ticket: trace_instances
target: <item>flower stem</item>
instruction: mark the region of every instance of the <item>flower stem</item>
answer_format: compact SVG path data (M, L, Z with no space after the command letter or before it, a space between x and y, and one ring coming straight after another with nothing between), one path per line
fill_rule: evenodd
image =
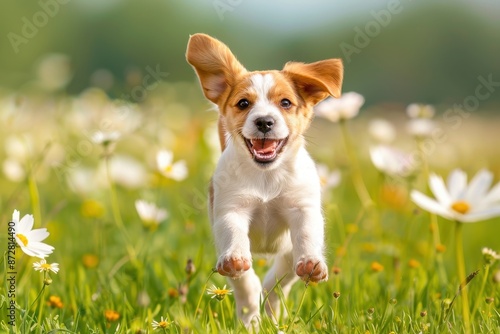
M118 200L116 193L116 189L113 181L111 176L110 165L109 160L110 156L106 154L105 159L105 164L107 176L109 184L111 204L112 208L112 212L115 223L122 233L126 241L126 246L130 261L136 265L137 255L133 247L127 232L123 223L119 207Z
M489 274L490 265L487 264L485 267L485 271L483 274L483 279L481 284L480 291L477 296L477 298L472 311L471 314L471 318L474 318L474 316L478 309L481 302L484 302L484 298L483 295L485 287Z
M197 304L195 311L195 319L197 314L197 313L201 303L202 299L204 295L209 281L213 274L217 272L216 268L212 269L210 274L206 280L204 285L202 289L202 293L201 293L198 301Z
M432 232L433 248L435 256L435 259L438 265L438 271L441 282L444 285L447 281L447 277L444 265L442 254L436 252L438 247L441 243L440 239L440 235L437 216L433 213L430 213L430 227ZM428 181L430 176L429 165L427 160L427 156L424 151L423 145L423 141L417 137L416 142L422 163L422 173L424 180Z
M462 224L457 221L455 225L455 241L456 251L455 249L456 257L456 263L459 277L459 281L461 285L462 303L462 309L464 325L465 329L465 333L470 333L470 315L469 310L468 295L466 285L466 275L464 255L463 251L463 247Z
M223 324L223 328L226 329L227 329L227 327L225 317L224 306L222 302L220 302L219 305L220 307L222 320Z
M29 174L28 180L28 184L31 201L32 209L35 223L37 220L40 224L41 222L41 213L40 200L39 193L34 174L33 169Z
M123 222L119 208L118 201L116 194L116 190L111 175L110 167L109 158L107 155L105 159L107 177L109 182L112 212L115 222L120 229L124 228Z
M350 161L351 167L352 179L355 189L360 200L364 208L371 207L374 203L371 197L363 180L358 160L356 156L355 151L349 132L347 128L347 124L345 120L341 120L339 123L347 155Z
M290 319L289 324L286 329L286 333L288 333L293 327L293 325L301 309L304 302L309 282L306 282L304 291L301 298L299 305L293 317Z

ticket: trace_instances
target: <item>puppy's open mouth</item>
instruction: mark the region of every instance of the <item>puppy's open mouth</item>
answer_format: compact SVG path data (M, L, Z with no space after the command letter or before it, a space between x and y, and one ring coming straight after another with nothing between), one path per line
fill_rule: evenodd
M287 141L288 137L283 139L261 138L250 139L244 138L246 144L254 160L259 163L270 163L274 161L282 150Z

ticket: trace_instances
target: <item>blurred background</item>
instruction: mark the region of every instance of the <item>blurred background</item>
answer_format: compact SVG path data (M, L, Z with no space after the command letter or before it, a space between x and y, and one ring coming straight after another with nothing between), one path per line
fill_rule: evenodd
M498 141L500 94L500 3L496 1L418 1L404 0L342 1L228 0L193 1L162 0L40 0L4 2L0 17L0 110L3 171L6 179L2 181L2 206L10 209L19 199L13 192L31 174L59 199L59 192L83 192L87 195L106 185L101 152L93 139L97 132L121 135L116 147L117 163L115 181L139 189L159 186L150 172L155 170L155 154L161 149L170 149L176 158L186 161L189 171L188 184L174 185L178 196L169 209L176 210L175 203L187 201L199 218L206 219L204 203L197 204L191 185L203 194L219 154L215 130L216 113L203 112L211 108L203 97L193 70L184 59L189 34L204 32L223 40L249 70L279 69L289 60L308 62L329 58L342 58L345 66L344 92L356 91L366 98L359 117L350 124L366 178L373 186L378 175L370 162L368 149L374 142L367 131L369 122L379 117L388 120L395 128L392 140L400 148L415 151L414 137L408 134L406 108L411 103L429 104L435 107L437 135L428 139L427 152L431 170L445 174L459 166L472 174L482 168L489 168L498 180L500 176L500 157L490 143ZM349 179L348 163L338 128L323 119L316 119L307 137L312 154L317 161L346 172L345 180ZM425 187L426 180L420 179L419 188ZM184 211L176 216L186 218ZM126 174L124 170L141 172ZM140 195L152 196L141 190Z
M37 1L9 1L2 4L0 24L0 86L12 89L28 89L37 78L40 61L48 54L56 53L66 55L71 78L63 90L74 95L91 86L101 86L112 96L119 96L135 83L148 67L158 67L168 74L167 81L195 81L194 73L185 61L184 54L189 35L198 32L208 33L224 41L248 69L277 69L289 60L308 62L333 57L344 58L346 70L344 91L355 90L364 95L368 104L394 102L406 104L414 102L458 104L476 89L478 76L493 75L494 80L500 81L500 35L500 3L494 0L466 1L420 1L400 0L352 1L279 1L219 0L197 1L159 0L42 0ZM496 93L481 105L481 110L500 102L500 94Z

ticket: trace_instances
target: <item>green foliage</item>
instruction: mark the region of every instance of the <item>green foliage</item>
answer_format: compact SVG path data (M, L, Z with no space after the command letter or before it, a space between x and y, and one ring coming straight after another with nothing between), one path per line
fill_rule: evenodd
M0 328L7 333L152 333L152 322L163 318L173 322L165 329L165 333L246 333L236 316L233 298L230 294L220 301L207 295L206 288L214 284L222 288L226 280L212 271L216 260L206 209L206 190L218 150L211 142L216 114L202 111L206 108L196 85L163 83L140 106L131 105L127 120L139 113L140 125L129 131L117 128L122 134L116 145L105 148L88 140L94 130L103 130L101 120L116 117L113 107L116 103L100 92L87 92L79 96L27 95L10 114L5 106L11 96L2 96L1 140L6 146L15 137L30 148L19 162L25 174L18 181L0 178L1 232L2 253L6 251L6 225L14 208L21 211L21 216L39 210L42 219L35 221L35 228L46 227L51 234L45 241L56 248L47 261L60 263L60 273L50 275L53 283L44 286L43 275L32 269L33 260L17 249L15 298L8 297L8 284L4 281L0 288ZM459 285L452 250L452 240L449 235L453 224L440 219L438 231L431 229L428 214L416 209L408 198L407 188L426 184L419 175L411 187L407 181L380 177L366 157L366 135L356 135L353 144L367 188L374 201L373 206L363 208L351 183L351 172L339 134L338 125L316 120L309 134L310 151L319 160L341 168L342 183L325 194L327 256L331 271L329 281L318 285L297 283L284 303L288 315L275 324L263 314L261 333L348 333L462 333L464 326L460 309L460 296L451 304ZM471 306L478 305L472 324L475 333L500 333L500 290L498 284L498 262L484 270L480 247L498 247L497 237L500 230L497 220L465 226L465 251L468 273L478 269L479 273L468 285ZM114 179L112 189L101 171L106 160L111 162L124 155L135 158L146 172L141 184L133 186L127 183L134 175ZM155 167L155 154L160 149L172 149L175 161L186 160L189 177L179 182L166 178ZM153 229L143 225L134 207L134 201L142 197L168 210L169 218ZM89 189L70 186L71 175L84 168L93 175ZM253 260L256 272L262 276L270 264L266 259L257 257ZM16 302L16 327L10 326L7 309L11 299ZM366 117L362 116L350 123L353 134L366 127ZM482 157L498 172L500 165L493 152ZM456 160L439 162L440 169L454 169ZM436 251L433 234L439 231L443 245ZM7 277L6 257L1 262L1 277ZM74 122L78 107L83 106L83 119ZM195 270L185 271L187 260L192 258ZM481 140L484 131L477 137L471 136L471 145ZM117 197L118 213L112 206L112 196ZM2 151L3 160L13 159L7 151ZM471 169L466 158L458 163ZM39 202L32 201L35 189L39 196ZM92 110L98 106L102 107L96 115ZM36 186L28 188L28 178ZM124 163L120 169L132 168ZM112 124L119 126L119 117Z

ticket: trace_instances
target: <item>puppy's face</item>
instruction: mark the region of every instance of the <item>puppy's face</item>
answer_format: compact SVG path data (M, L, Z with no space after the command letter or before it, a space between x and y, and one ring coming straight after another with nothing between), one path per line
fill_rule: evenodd
M219 107L223 135L227 135L239 149L244 150L257 166L264 168L275 168L288 156L293 156L302 144L302 135L309 125L313 115L313 106L329 95L339 96L343 73L341 60L335 59L326 60L310 64L296 63L287 63L282 71L263 71L249 72L240 64L224 44L206 35L196 34L190 38L187 51L187 60L194 68L200 80L205 96Z

